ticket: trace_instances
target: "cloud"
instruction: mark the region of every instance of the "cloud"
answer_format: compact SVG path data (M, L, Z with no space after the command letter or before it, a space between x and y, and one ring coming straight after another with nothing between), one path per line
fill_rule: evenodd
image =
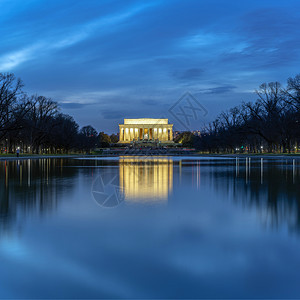
M226 93L231 92L238 87L235 86L233 85L223 85L225 86L221 86L205 89L200 90L201 93L206 94L222 94Z
M39 43L34 45L30 46L17 51L14 51L8 54L6 54L2 56L0 56L0 69L2 72L5 71L9 71L13 69L18 66L18 65L31 59L36 51L37 51L42 47Z
M66 103L62 102L64 103L60 103L60 106L64 109L80 109L89 105L92 105L88 103L82 103L70 102Z
M102 110L101 115L102 115L104 119L120 119L124 117L124 112L119 110L105 109L107 110ZM126 113L125 114L126 116Z
M0 55L0 71L10 71L26 61L36 59L41 55L48 54L54 50L62 49L76 44L90 37L97 31L97 35L101 34L106 34L113 29L115 25L119 24L139 13L149 7L154 5L156 3L154 2L150 4L148 3L137 6L134 6L121 12L98 18L82 25L75 26L75 30L73 29L66 33L59 33L58 36L51 37L51 36L32 44L32 45L23 47L22 49Z
M0 71L12 71L25 82L27 92L41 94L61 101L64 111L70 110L75 119L82 125L89 123L99 130L108 130L123 117L142 117L147 114L156 117L165 111L187 91L201 95L204 103L208 98L211 111L215 110L216 114L222 110L239 104L244 97L238 93L255 89L260 83L277 80L282 82L299 72L300 56L300 41L298 30L300 23L300 1L264 1L254 0L245 5L237 5L235 0L223 1L219 0L203 1L149 1L127 0L74 2L54 0L45 6L40 0L31 1L29 6L18 0L18 5L11 1L5 1L4 12L0 9L0 33L1 37L0 56Z
M141 103L148 106L155 106L159 104L160 103L156 100L152 99L145 99L147 100L142 100Z
M199 68L192 68L182 71L175 71L173 74L174 77L180 80L195 80L201 78L204 72L203 69Z

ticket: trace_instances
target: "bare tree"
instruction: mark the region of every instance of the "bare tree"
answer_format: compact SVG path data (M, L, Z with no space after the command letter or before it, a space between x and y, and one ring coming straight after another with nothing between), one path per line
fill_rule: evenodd
M14 74L10 73L0 73L0 140L4 137L10 132L21 128L21 124L23 119L30 110L32 106L31 102L27 95L22 91L23 85L20 79L15 78Z
M288 78L287 83L287 88L283 90L283 92L287 97L286 101L290 104L294 106L299 112L300 108L300 73L293 78Z
M49 98L42 96L38 96L36 95L32 97L32 107L28 116L28 121L30 134L30 142L33 153L39 153L41 147L43 143L50 134L52 129L56 126L55 117L58 113L58 103Z

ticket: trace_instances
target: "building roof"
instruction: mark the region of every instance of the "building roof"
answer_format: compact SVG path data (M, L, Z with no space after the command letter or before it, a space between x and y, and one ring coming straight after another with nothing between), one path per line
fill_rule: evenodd
M124 124L137 125L143 125L141 124L147 125L152 124L157 125L164 124L168 124L168 119L162 119L144 118L141 118L137 119L124 119Z

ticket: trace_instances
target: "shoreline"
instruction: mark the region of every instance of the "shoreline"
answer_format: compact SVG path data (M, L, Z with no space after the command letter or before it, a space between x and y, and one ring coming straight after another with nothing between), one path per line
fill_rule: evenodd
M35 159L41 159L58 158L72 158L85 157L88 155L25 155L21 155L18 157L14 155L15 156L5 156L0 155L0 161L7 160L18 160Z
M0 161L8 161L36 159L63 159L82 158L89 159L100 158L119 157L121 156L144 157L167 156L172 157L172 156L177 157L216 157L221 158L219 157L230 158L245 158L249 157L258 158L272 158L276 159L283 158L300 159L300 154L272 154L268 153L264 154L197 154L195 153L191 154L185 153L187 154L165 154L155 154L149 155L143 154L137 155L131 154L108 155L110 154L100 155L79 155L75 154L67 155L26 155L17 157L15 156L4 156L0 155Z

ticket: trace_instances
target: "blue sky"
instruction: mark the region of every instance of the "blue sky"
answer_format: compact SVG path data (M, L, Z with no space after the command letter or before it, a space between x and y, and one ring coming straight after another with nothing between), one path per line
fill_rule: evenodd
M25 0L0 0L0 72L12 72L23 79L26 91L50 97L60 103L62 112L72 115L81 126L90 124L100 131L117 132L119 123L125 118L152 117L165 117L171 120L177 129L183 129L177 121L172 119L168 109L186 92L190 92L207 111L207 115L200 117L191 125L191 129L195 129L212 120L222 111L242 102L257 99L252 91L264 82L277 81L285 83L287 78L300 73L300 1L295 0L279 1L258 0L244 1L231 0L159 1L53 0L49 1Z

